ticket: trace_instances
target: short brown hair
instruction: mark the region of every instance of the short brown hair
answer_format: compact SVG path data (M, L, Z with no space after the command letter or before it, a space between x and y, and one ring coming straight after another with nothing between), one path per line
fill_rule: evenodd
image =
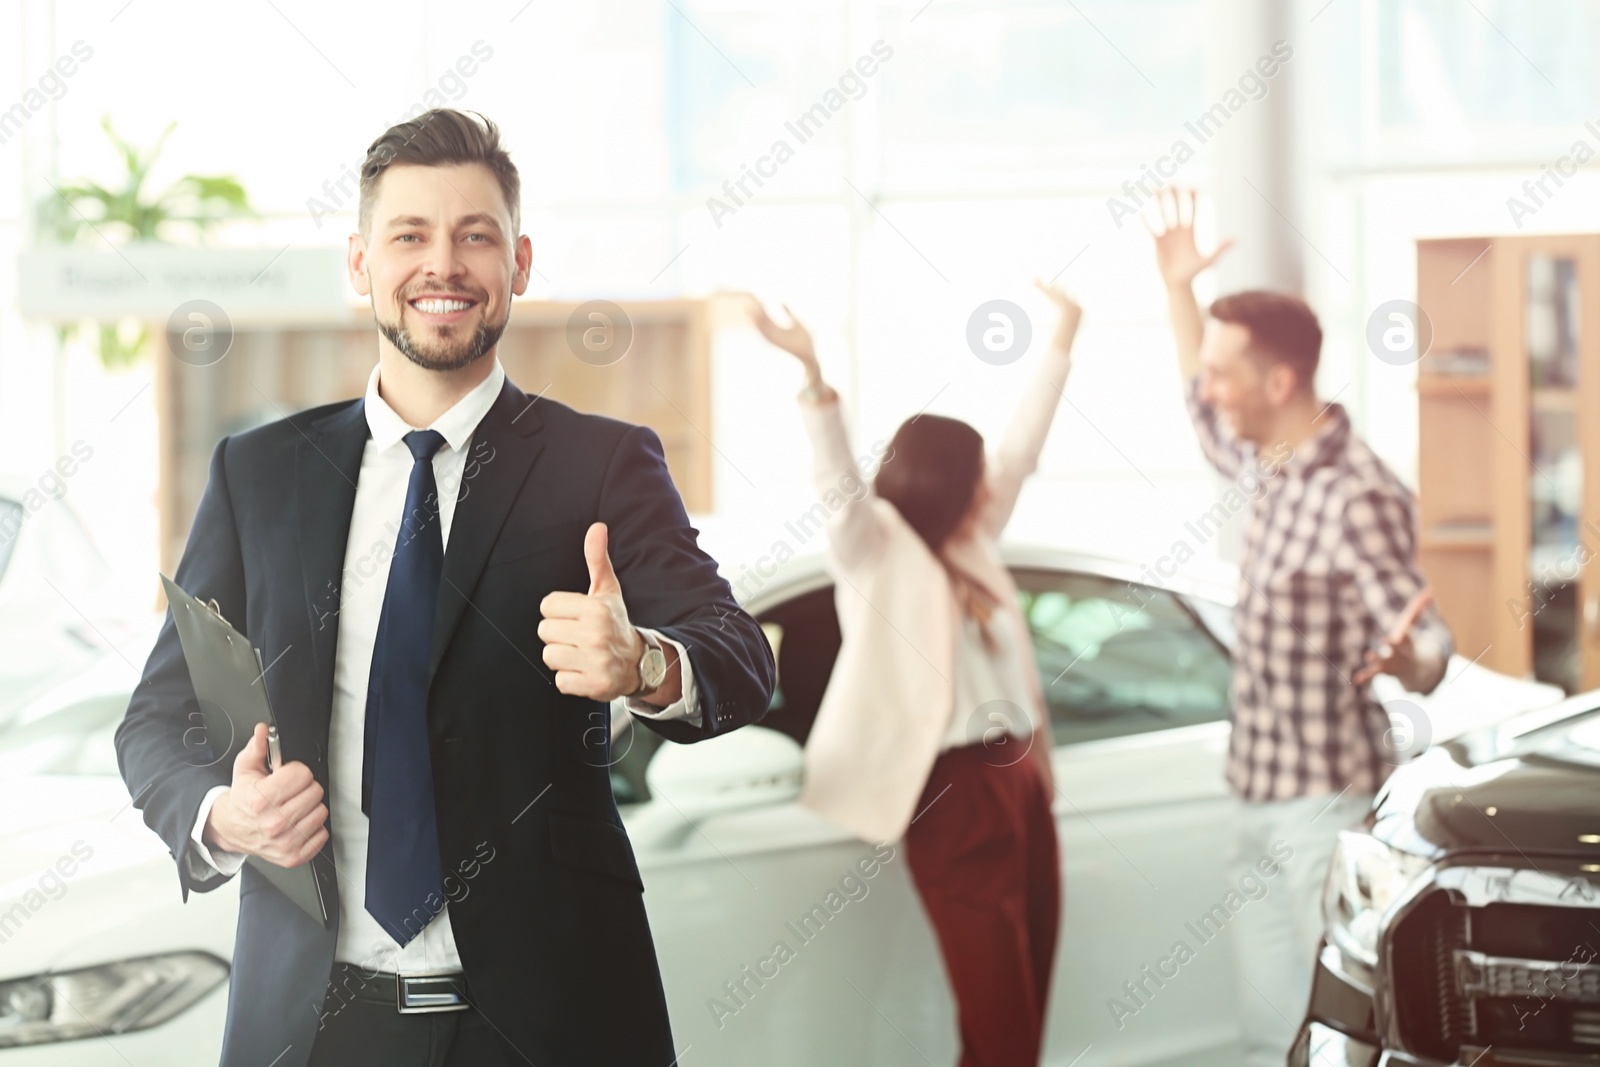
M475 162L487 165L498 181L510 213L513 232L506 237L515 238L520 230L520 180L518 171L500 142L499 128L483 115L445 108L428 110L413 119L391 126L370 145L360 172L358 224L362 236L370 236L371 215L379 181L387 167L397 164L432 166Z
M1252 348L1271 361L1287 365L1295 374L1300 389L1313 389L1323 334L1315 314L1305 301L1293 295L1261 290L1250 290L1223 296L1211 304L1209 313L1213 319L1243 326L1249 331Z

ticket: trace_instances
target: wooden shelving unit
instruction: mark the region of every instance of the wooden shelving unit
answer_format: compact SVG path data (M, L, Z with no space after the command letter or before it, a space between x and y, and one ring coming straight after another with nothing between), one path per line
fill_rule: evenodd
M1600 577L1591 560L1600 550L1600 419L1580 419L1581 411L1600 412L1600 235L1425 239L1418 242L1418 303L1432 324L1432 344L1418 366L1420 559L1462 655L1514 676L1536 676L1573 690L1600 686Z
M229 353L213 366L195 367L169 357L156 359L155 391L159 418L161 567L169 575L179 559L207 477L210 453L220 437L327 402L361 396L377 356L377 335L369 309L362 309L351 324L259 325L238 329ZM714 319L711 300L619 301L635 330L629 352L617 363L599 367L578 359L567 345L567 322L579 302L519 301L497 349L508 378L531 395L540 394L577 408L651 426L660 436L670 472L689 512L712 511L711 333Z

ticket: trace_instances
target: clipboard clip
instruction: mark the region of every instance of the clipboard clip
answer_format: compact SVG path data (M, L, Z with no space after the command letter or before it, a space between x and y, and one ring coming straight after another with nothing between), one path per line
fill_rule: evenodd
M216 599L212 597L203 602L205 607L219 620L231 629L232 625L220 611L220 607ZM228 631L224 631L224 636L231 646L232 636Z
M271 722L268 727L267 741L268 745L268 767L269 773L281 767L283 762L281 753L280 742L276 724ZM231 629L232 625L222 613L216 599L212 597L203 602L205 608L219 620ZM224 630L224 636L231 646L232 634L229 632ZM259 665L259 655L257 661Z

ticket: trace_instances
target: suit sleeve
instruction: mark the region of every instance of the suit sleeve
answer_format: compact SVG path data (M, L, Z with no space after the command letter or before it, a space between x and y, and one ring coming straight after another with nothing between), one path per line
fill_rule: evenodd
M202 803L213 788L231 785L231 766L209 745L192 745L199 708L170 607L115 738L120 773L145 822L167 845L175 860L184 901L191 890L202 892L213 890L229 879L196 855L192 834ZM221 440L213 451L208 479L175 577L177 584L202 601L215 598L224 615L237 619L245 616L245 584L242 557L229 494L225 460L228 438Z
M691 743L722 734L764 717L775 685L775 667L770 647L757 621L740 608L728 583L719 575L717 562L697 546L697 536L669 474L658 435L646 426L634 426L622 437L607 466L601 490L599 520L607 523L609 552L621 586L630 621L681 644L692 670L699 721L639 716L639 721L671 741Z

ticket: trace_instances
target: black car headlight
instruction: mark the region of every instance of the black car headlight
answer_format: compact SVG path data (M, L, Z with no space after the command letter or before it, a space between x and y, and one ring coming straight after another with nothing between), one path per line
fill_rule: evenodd
M1341 951L1369 967L1376 967L1377 944L1384 916L1414 878L1429 866L1429 859L1393 848L1364 831L1347 830L1340 833L1324 889L1324 913L1328 939Z
M0 1048L40 1044L140 1030L158 1025L185 1010L227 978L229 966L212 955L196 952L181 953L121 961L67 972L33 976L0 982Z

